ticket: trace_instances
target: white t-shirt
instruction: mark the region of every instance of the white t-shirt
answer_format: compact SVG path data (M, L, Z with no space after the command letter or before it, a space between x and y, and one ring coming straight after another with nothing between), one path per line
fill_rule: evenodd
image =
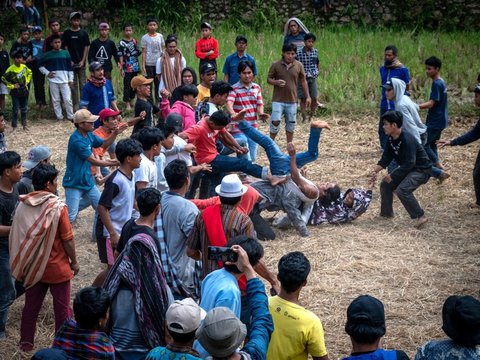
M155 36L151 36L147 33L142 37L141 42L141 46L144 50L142 56L145 56L145 62L146 66L155 66L157 60L162 56L165 45L164 39L162 34L158 33L157 32Z
M135 182L147 182L147 188L156 188L157 184L157 171L155 162L149 159L142 153L141 156L141 162L140 167L134 170L135 176Z
M156 74L161 76L160 77L159 91L165 88L163 77L162 75L161 77L162 71L162 65L161 67L162 58L158 58L157 62L156 63ZM183 70L186 66L186 61L184 57L182 55L181 64L181 70ZM175 64L175 57L170 57L170 60L172 68L174 68ZM159 92L159 96L161 96L160 94Z
M185 140L174 134L174 146L170 150L161 151L165 154L166 158L165 166L174 160L179 159L185 161L188 167L192 165L192 160L191 155L187 152L183 150L187 144Z

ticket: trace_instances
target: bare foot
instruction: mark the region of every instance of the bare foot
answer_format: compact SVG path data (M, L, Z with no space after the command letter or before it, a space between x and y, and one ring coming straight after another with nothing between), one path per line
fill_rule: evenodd
M480 209L480 205L476 203L470 203L469 206L470 209Z
M444 171L443 171L439 177L438 180L439 180L439 184L441 184L447 179L448 179L451 175Z
M318 120L314 121L312 121L310 125L313 128L321 128L321 129L325 128L330 130L331 129L329 125L326 121Z
M281 177L277 176L269 175L267 179L269 180L272 186L276 186L284 183L287 181L289 177L287 176L283 176Z
M445 170L445 168L441 163L437 163L436 165L435 163L435 167L436 167L442 170Z
M290 156L291 157L296 155L296 150L294 144L292 142L288 142L290 143L287 143L287 151Z
M418 218L415 221L414 227L418 229L422 228L424 224L428 222L428 218L424 217L426 216L422 216Z

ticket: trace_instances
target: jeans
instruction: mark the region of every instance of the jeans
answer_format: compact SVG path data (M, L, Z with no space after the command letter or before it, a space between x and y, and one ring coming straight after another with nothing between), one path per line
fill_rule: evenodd
M28 97L17 97L13 96L11 97L12 101L12 112L11 123L13 128L16 128L18 124L18 111L20 111L21 115L21 121L23 126L26 126L28 107Z
M237 133L232 135L240 146L243 147L247 147L248 149L248 140L246 136L242 133ZM220 154L224 155L228 155L233 153L234 151L229 148L225 146L224 146ZM239 154L238 153L237 158L244 158L248 160L248 161L252 161L251 159L250 152L245 153L247 154Z
M8 241L2 241L0 244L0 311L0 337L3 337L5 334L5 328L7 320L8 314L8 310L11 305L15 300L16 296L14 281L11 275L9 260L9 248Z
M381 216L388 217L393 217L394 214L393 209L393 191L396 190L397 196L412 219L416 219L424 215L424 211L420 206L413 193L419 186L426 183L430 179L430 174L426 172L414 170L407 174L407 175L396 188L393 184L382 181L380 186L381 198Z
M256 142L249 138L247 138L247 140L249 151L250 158L252 162L254 162L256 161L257 153L257 148L258 144Z
M63 99L63 103L66 111L67 117L69 120L73 119L73 109L71 89L68 83L55 83L50 81L49 84L51 98L55 114L58 121L63 119L61 100Z
M425 150L428 156L433 163L433 165L438 164L439 162L438 151L436 143L436 141L440 139L443 129L435 129L429 128L427 125L427 141L425 145Z
M270 124L270 133L274 134L278 133L281 119L283 114L285 117L285 128L286 132L293 133L295 129L296 123L297 103L280 102L272 102L272 112ZM279 123L276 125L273 123L275 122Z
M474 187L476 198L476 204L480 206L480 150L477 156L473 172L473 179Z
M254 128L246 121L242 120L238 125L239 129L250 139L254 141L264 148L270 163L270 170L272 175L286 175L290 174L290 157L282 152L274 140ZM296 154L297 167L300 168L318 158L318 148L321 132L321 128L310 128L310 133L308 143L308 151Z
M73 107L78 110L80 97L81 97L82 89L86 82L86 71L85 67L81 68L77 68L79 67L73 69L74 75L74 81L73 86L71 90L71 96Z
M95 185L91 189L87 190L82 190L74 188L65 188L65 201L67 205L68 209L68 215L70 223L74 223L79 212L84 209L91 205L96 212L101 193Z
M23 18L25 25L31 25L40 26L41 22L40 15L38 9L34 6L32 6L28 8L25 7L23 11ZM17 9L18 11L18 6Z
M383 128L383 124L382 115L388 111L390 111L386 109L380 109L380 116L378 130L379 140L381 148L381 149L385 149L388 139L388 137L385 133Z
M212 167L212 172L215 173L233 172L240 171L257 178L266 179L267 169L260 166L252 163L246 159L235 158L219 154L215 158L210 164Z

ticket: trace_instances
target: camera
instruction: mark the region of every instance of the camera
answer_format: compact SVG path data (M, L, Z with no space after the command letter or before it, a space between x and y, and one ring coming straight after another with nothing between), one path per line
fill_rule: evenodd
M236 262L238 258L238 254L234 252L231 248L226 247L208 246L208 260L220 261L225 262Z

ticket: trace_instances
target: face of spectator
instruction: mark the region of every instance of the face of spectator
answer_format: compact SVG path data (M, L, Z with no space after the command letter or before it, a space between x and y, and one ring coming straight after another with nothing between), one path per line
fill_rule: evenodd
M58 177L55 177L51 183L50 181L47 183L46 190L54 194L57 192L58 186Z
M118 124L117 119L117 117L108 117L104 120L103 124L108 130L112 131L116 128Z
M71 24L72 28L77 29L80 27L81 19L78 17L76 17L71 20Z
M40 31L35 31L37 32L33 33L33 36L35 40L41 40L42 36L43 33Z
M188 94L190 95L184 95L183 97L183 101L193 107L195 107L196 103L196 97L192 96L194 95Z
M246 67L240 74L240 79L243 84L250 84L253 80L253 72L251 68L250 67Z
M226 104L228 96L228 93L222 95L218 94L214 96L213 102L218 106L222 106Z
M389 63L392 63L396 58L396 54L395 56L392 50L386 50L384 54L384 60Z
M101 28L100 30L99 28L99 32L100 38L104 39L108 37L109 33L109 29L107 28Z
M24 31L26 32L22 32L20 37L22 42L28 42L30 35L28 31Z
M186 85L194 84L193 83L193 74L189 71L185 71L182 76L182 83Z
M237 51L241 53L245 51L247 47L247 43L245 41L241 40L236 43L236 45Z
M394 90L392 89L386 89L385 91L385 95L388 100L392 100L392 102L395 98Z
M151 93L151 89L149 84L144 84L146 85L141 85L138 87L137 88L137 94L138 94L143 97L147 98L150 97Z
M100 79L104 77L104 69L102 68L101 68L94 70L94 74L93 72L94 77Z
M475 96L474 101L476 106L479 107L480 107L480 93L475 93Z
M55 39L55 40L51 42L51 45L54 50L60 50L61 46L61 39Z
M439 69L433 66L429 65L427 65L426 68L426 73L428 77L432 78L436 76L438 74L439 70Z
M10 171L10 179L14 182L18 182L21 180L23 173L22 171L23 169L22 163L19 164L9 169Z
M215 71L211 71L204 74L202 76L202 81L209 86L216 80L216 73Z
M130 158L130 165L135 169L140 167L141 161L141 156L139 153L138 155L130 156L126 158Z
M50 24L50 29L53 34L55 34L59 33L60 29L60 24L57 22L53 22L55 23Z
M94 123L92 122L82 122L77 125L79 125L78 128L84 132L86 133L91 132L94 130Z
M289 24L289 28L290 32L293 36L295 36L300 32L299 30L299 26L297 22L293 21L292 20Z
M202 28L201 31L202 37L205 39L209 38L211 36L212 30L209 28Z
M394 124L384 120L383 123L383 128L386 135L389 136L393 134L397 128L398 127Z
M295 58L296 54L295 51L286 51L288 52L283 52L283 59L286 64L291 64Z
M147 26L148 32L152 34L155 33L158 27L157 23L153 21L152 21L150 22L149 22Z
M15 57L13 60L15 65L18 66L21 64L25 64L26 61L25 60L22 55L19 56Z
M4 39L1 35L0 37L0 49L3 48L4 40Z
M308 50L312 50L314 46L314 41L313 39L309 39L305 41L304 40L305 48L307 48Z
M131 27L127 27L124 29L124 33L125 37L130 38L132 37L133 33L133 28Z
M171 56L174 56L176 52L177 48L177 44L176 41L171 41L173 42L168 43L166 47L166 49L167 53Z
M174 144L174 135L172 132L166 139L161 142L162 146L167 150L172 148Z

